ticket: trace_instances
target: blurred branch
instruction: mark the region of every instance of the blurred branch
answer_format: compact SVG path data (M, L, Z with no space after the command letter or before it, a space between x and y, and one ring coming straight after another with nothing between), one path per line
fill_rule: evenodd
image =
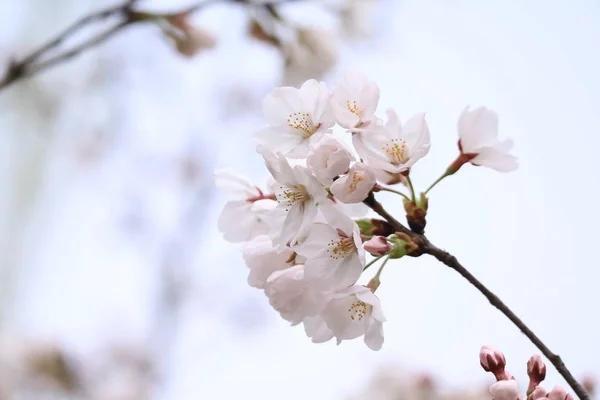
M414 243L418 245L419 250L415 253L410 255L417 256L424 254L428 254L434 257L439 261L457 272L486 297L488 301L502 313L544 354L566 381L581 400L590 400L590 396L586 392L582 385L575 379L562 360L560 356L552 352L530 328L496 295L491 291L465 268L453 255L437 247L430 242L425 235L413 232L389 214L371 193L364 202L368 206L379 215L382 217L399 232L407 234Z
M29 77L70 59L102 43L131 25L162 20L199 11L201 8L221 2L226 2L242 4L250 6L259 6L271 9L276 5L296 0L288 0L270 1L257 3L250 0L205 0L194 4L178 12L158 14L133 10L137 0L127 0L120 5L108 8L92 13L80 19L67 28L61 33L20 60L14 59L9 62L3 76L0 76L0 91L18 81ZM48 55L85 28L97 22L107 20L112 18L119 19L116 23L87 40L61 52L50 56Z

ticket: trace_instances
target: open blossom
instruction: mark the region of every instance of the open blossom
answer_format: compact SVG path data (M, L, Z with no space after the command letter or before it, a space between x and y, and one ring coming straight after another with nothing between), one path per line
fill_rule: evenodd
M362 272L365 264L365 255L358 225L334 206L323 207L323 213L329 224L317 223L313 224L305 240L293 248L298 254L306 257L305 266L307 279L314 280L316 284L328 289L340 289L355 284Z
M307 159L307 165L321 184L328 186L332 184L334 177L344 174L348 171L350 164L354 159L352 155L341 142L331 135L325 135L311 151Z
M300 166L291 167L287 159L280 154L276 155L264 149L259 149L265 159L266 165L276 182L273 185L273 190L276 196L278 203L277 207L286 213L285 219L279 231L272 234L274 244L280 248L286 246L295 239L306 234L317 215L317 206L327 201L325 190L307 168Z
M515 380L503 380L495 383L490 386L489 391L492 396L492 400L522 400L522 397L520 395L520 390L518 384Z
M462 154L473 164L479 166L485 166L503 172L507 172L515 170L518 166L517 158L509 153L513 145L512 141L508 139L502 141L498 139L498 117L495 112L484 107L480 107L472 110L465 109L458 120L459 146Z
M265 235L258 235L245 245L243 252L243 257L250 270L248 278L248 284L253 287L259 288L263 288L268 278L273 272L291 267L297 262L294 252L288 248L280 252L274 247L269 236Z
M272 211L277 205L276 201L264 195L260 189L250 183L245 177L226 170L219 170L215 172L215 182L217 187L232 194L235 200L229 201L225 206L218 220L218 228L223 234L225 239L231 242L242 242L247 241L260 234L264 234L269 232L269 226L266 221Z
M385 125L378 124L370 126L353 136L353 143L358 153L367 165L373 168L379 169L393 173L403 172L411 168L417 161L428 153L430 148L430 136L428 127L423 112L412 117L402 126L395 112L391 109L387 111L388 120Z
M337 121L339 125L347 129L362 127L376 121L375 112L379 101L380 93L378 85L374 82L369 80L365 74L356 70L350 70L342 77L332 92L331 101L331 105Z
M350 340L364 335L364 341L367 346L373 350L377 350L381 349L384 340L383 333L383 323L386 320L382 310L380 301L369 288L359 285L355 285L340 291L336 293L326 306L321 315L337 339L338 345L344 340Z
M290 268L273 272L266 281L264 288L267 296L272 307L279 312L282 317L294 325L302 322L305 318L318 315L326 304L328 299L326 293L320 290L310 281L305 279L304 273L305 269L304 265L299 264Z
M363 163L355 163L346 175L342 176L334 182L330 187L330 190L334 197L344 203L360 203L366 198L375 185L376 183L375 175L369 167Z
M263 111L269 126L256 133L256 137L262 146L276 153L280 152L291 158L302 158L307 156L310 148L316 144L324 134L331 133L331 128L335 122L328 103L329 93L325 83L312 79L305 82L300 89L289 87L279 87L266 97L263 103Z

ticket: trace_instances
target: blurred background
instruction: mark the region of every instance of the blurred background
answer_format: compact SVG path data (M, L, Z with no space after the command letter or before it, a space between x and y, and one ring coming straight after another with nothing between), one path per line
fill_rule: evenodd
M296 0L270 9L223 1L202 8L186 21L196 34L195 48L181 46L154 24L135 24L101 45L46 72L0 90L0 400L9 399L409 399L486 399L490 378L479 367L478 350L485 343L505 352L509 371L526 387L525 362L537 350L465 280L428 257L390 263L378 292L387 317L384 349L374 353L360 341L313 345L300 327L291 328L270 308L264 294L248 286L240 247L223 241L215 225L226 197L214 189L213 169L227 167L241 171L259 185L266 183L267 171L254 150L252 134L263 125L260 102L273 87L318 78L332 85L346 68L360 68L381 86L380 112L394 106L402 118L426 110L432 136L432 151L413 171L413 182L424 190L457 155L456 119L466 105L485 105L499 112L501 137L512 137L521 168L510 175L468 166L435 188L430 199L428 237L457 256L469 270L499 295L564 361L576 376L594 378L600 373L599 268L596 252L600 219L597 161L600 147L600 57L600 4L595 0L490 0ZM0 3L0 69L28 54L80 17L118 2L105 0L5 0ZM183 0L138 0L138 10L175 13L191 4ZM381 194L381 201L400 218L402 204L392 195ZM548 387L564 383L552 367L548 367Z

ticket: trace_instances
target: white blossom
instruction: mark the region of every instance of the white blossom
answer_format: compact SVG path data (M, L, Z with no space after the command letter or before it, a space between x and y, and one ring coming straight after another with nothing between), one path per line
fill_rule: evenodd
M329 302L321 314L330 329L331 329L339 344L344 340L350 340L364 335L364 342L370 349L375 350L381 349L384 340L382 323L386 320L382 310L380 301L369 288L360 285L356 285L337 292Z
M263 103L263 112L269 125L255 134L261 146L276 153L280 152L291 158L303 158L307 156L310 148L316 144L324 134L329 134L335 122L329 106L329 93L325 83L312 79L305 82L300 89L289 87L279 87L266 97Z
M266 221L270 213L277 207L277 202L269 198L266 198L260 189L250 183L248 179L238 174L224 170L219 170L215 172L215 182L217 187L232 194L235 200L227 202L222 211L218 220L218 230L223 233L225 239L231 242L241 242L248 241L260 234L265 234L269 232L270 228Z
M331 290L344 288L354 284L361 275L365 262L365 255L358 225L336 207L330 205L321 208L328 223L314 223L311 228L305 240L301 243L293 247L294 251L306 258L305 265L307 278L315 281L321 287Z
M325 292L320 291L312 282L304 278L304 265L299 264L290 268L273 272L266 281L264 289L271 305L286 320L295 325L303 321L306 317L315 316L319 314L327 302L328 298Z
M374 82L369 80L365 74L356 70L350 70L342 77L332 92L331 101L332 108L338 124L347 129L351 129L365 126L376 121L375 112L378 104L380 93L378 85Z
M307 159L307 165L321 184L327 186L331 185L335 177L344 174L348 171L350 164L354 159L353 155L350 152L341 142L331 135L325 135L311 151Z
M307 168L298 165L292 168L286 158L280 154L276 155L266 150L259 149L265 159L265 163L276 182L272 186L278 202L277 207L286 213L285 219L279 231L271 233L275 245L279 248L285 247L295 239L301 237L307 233L317 214L317 206L328 201L326 196L327 194L321 185Z
M355 163L346 175L344 175L337 179L330 187L330 190L334 197L344 203L360 203L366 198L375 185L376 181L374 173L368 166L363 163Z
M385 125L379 124L369 126L365 129L353 135L353 143L358 153L367 165L373 168L395 173L403 172L411 168L418 160L426 155L430 148L430 136L424 113L418 114L412 117L402 126L395 112L390 108L387 112L388 120Z
M458 120L459 145L461 153L474 158L470 158L470 162L475 165L488 167L501 172L508 172L517 169L518 165L517 158L509 153L513 146L512 140L507 139L502 141L498 139L498 117L495 112L484 107L480 107L472 110L465 109Z
M268 278L273 272L291 267L296 263L295 253L291 249L286 248L282 251L278 251L273 245L269 235L258 235L245 245L243 252L243 257L250 270L248 278L248 284L253 287L259 288L263 288Z

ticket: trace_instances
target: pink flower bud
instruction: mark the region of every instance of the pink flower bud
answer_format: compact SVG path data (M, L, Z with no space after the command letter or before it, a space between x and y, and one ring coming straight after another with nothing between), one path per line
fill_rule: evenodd
M527 361L527 372L530 379L538 382L538 383L542 382L545 378L546 374L546 367L544 363L539 355L534 355Z
M363 247L365 251L369 253L374 256L381 256L388 253L392 250L392 245L388 242L386 238L382 236L375 236L364 243Z
M527 373L530 379L529 385L527 390L527 394L532 393L537 386L545 379L546 373L546 367L544 363L539 355L534 355L527 361Z
M572 395L571 397L563 388L559 386L556 386L548 393L547 398L550 400L567 400L572 399Z
M492 372L495 376L498 381L505 380L509 380L508 376L505 371L506 361L503 353L489 346L483 346L480 351L480 363L483 369L487 372Z

